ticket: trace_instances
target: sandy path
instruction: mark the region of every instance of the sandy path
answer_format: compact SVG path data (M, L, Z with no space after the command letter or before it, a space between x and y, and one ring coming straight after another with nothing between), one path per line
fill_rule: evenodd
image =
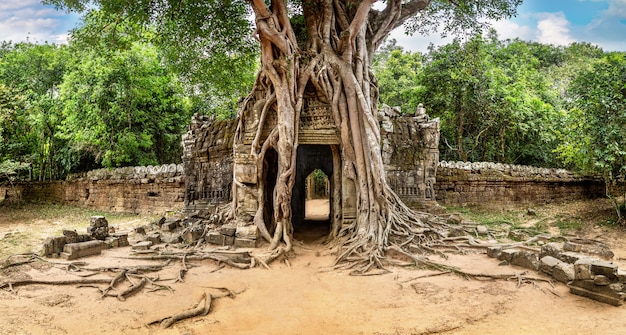
M303 334L613 334L626 334L626 307L614 307L569 294L568 287L559 283L550 293L551 286L544 283L522 285L518 289L515 281L484 281L468 280L452 275L412 279L432 272L405 268L392 268L392 273L378 276L361 277L349 276L347 272L327 271L334 259L327 247L319 245L319 240L295 247L296 257L290 260L290 267L283 263L273 263L271 271L260 268L245 270L225 268L216 271L216 265L209 261L198 263L187 274L185 283L170 284L174 291L143 292L122 302L114 298L100 299L100 293L94 288L32 286L19 288L17 295L0 290L0 334ZM169 329L147 328L145 323L191 308L203 292L218 292L208 287L227 287L239 293L235 299L225 298L217 300L209 316L182 321ZM510 266L498 266L496 261L480 253L461 256L452 256L448 262L473 272L496 273L512 273L525 270ZM129 263L121 258L129 254L129 248L105 250L102 256L83 259L91 266L109 266ZM16 275L38 278L60 278L67 275L61 269L40 264L32 268L24 265ZM172 264L159 274L161 278L174 278L180 265ZM622 243L616 242L616 259L626 257ZM625 241L622 231L615 241Z

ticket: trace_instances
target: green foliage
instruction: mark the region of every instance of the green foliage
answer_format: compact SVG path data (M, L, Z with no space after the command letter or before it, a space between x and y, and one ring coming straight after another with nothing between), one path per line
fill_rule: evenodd
M383 47L382 51L377 54L373 62L373 69L377 77L380 93L380 101L391 106L400 106L402 112L406 113L414 111L420 101L418 101L419 97L422 93L423 87L420 83L420 75L422 68L423 56L417 52L404 52L402 48L395 45L396 40L392 40L389 44Z
M69 72L60 88L60 101L63 106L63 120L58 137L68 141L72 150L85 156L94 157L96 162L106 167L158 164L180 161L180 136L190 117L189 103L183 96L183 88L175 75L163 67L156 48L135 42L128 50L120 50L103 55L90 52L82 53L76 67ZM81 161L68 162L71 168L78 167Z
M430 115L442 118L441 158L445 160L484 161L545 166L556 166L552 150L557 144L553 126L558 126L559 114L557 94L548 79L540 70L545 63L534 54L533 44L516 40L502 43L492 32L487 38L478 35L463 43L458 40L438 48L431 48L426 57L420 80L422 86L419 98L426 106Z
M557 151L565 162L583 171L601 173L609 182L622 177L626 172L626 53L607 53L601 58L591 62L588 69L583 69L570 84L568 94L571 109L565 114L567 128L561 133L562 142Z

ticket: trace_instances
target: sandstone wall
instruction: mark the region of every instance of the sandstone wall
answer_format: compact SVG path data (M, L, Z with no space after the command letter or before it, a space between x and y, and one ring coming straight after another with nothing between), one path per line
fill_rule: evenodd
M136 213L159 213L182 210L184 197L185 183L182 165L171 164L172 165L140 167L129 167L109 170L105 169L94 170L83 174L71 175L65 181L41 182L6 184L0 185L0 200L12 201L19 200L35 202L46 202L59 203L113 212Z
M605 187L602 179L579 175L562 169L547 169L524 166L489 163L448 162L442 161L438 167L435 191L438 204L446 206L479 206L495 208L505 208L515 206L540 204L585 199L599 198L605 196Z
M182 165L170 164L170 165L139 167L128 167L109 170L105 169L94 170L84 174L71 176L63 183L65 203L82 207L86 207L115 212L136 213L160 213L181 210L184 197L185 180Z

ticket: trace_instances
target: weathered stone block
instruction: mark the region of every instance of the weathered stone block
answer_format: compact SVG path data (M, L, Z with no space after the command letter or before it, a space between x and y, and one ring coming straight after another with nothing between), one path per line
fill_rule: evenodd
M626 271L623 271L618 269L618 281L622 283L626 283Z
M146 230L144 226L139 226L141 227L137 227L134 229L135 233L139 234L144 235L146 234Z
M235 243L235 236L228 236L224 235L224 245L227 246L233 246Z
M616 306L621 306L626 298L626 294L622 292L617 292L610 288L610 286L599 286L594 283L594 280L574 280L572 283L568 284L571 293Z
M129 246L128 235L128 233L126 232L117 232L113 234L110 235L113 237L117 238L118 240L118 247L124 247Z
M624 292L625 288L624 284L620 283L613 283L609 285L609 288L616 292Z
M104 216L92 216L90 219L90 224L87 230L88 234L94 238L102 241L109 236L109 231L108 222Z
M591 272L591 263L594 261L590 259L582 259L574 263L575 279L580 280L588 280L593 279L593 275Z
M149 241L154 245L161 243L160 233L156 232L155 233L151 233L146 236L144 240Z
M71 260L83 257L100 254L105 247L105 243L100 240L95 240L91 241L81 242L76 243L66 244L65 245L61 254L62 257L68 260Z
M551 256L546 256L542 258L541 259L540 270L545 273L551 275L553 274L554 267L559 264L563 262Z
M569 252L562 252L555 257L562 261L570 264L574 264L578 261L582 259L589 258L587 255L579 254L581 253Z
M558 255L562 252L563 243L556 243L552 242L554 243L549 243L542 246L541 249L540 253L539 258L542 258L546 256L550 256L558 259Z
M201 226L192 226L185 229L182 234L183 241L188 244L194 243L195 242L199 240L202 236L204 232L204 228Z
M223 225L220 229L220 233L226 236L235 236L236 231L237 227L228 225Z
M487 253L488 257L494 258L498 258L502 251L502 248L497 246L487 247Z
M603 275L596 275L593 280L594 284L600 286L607 286L612 283L611 282L609 278Z
M597 275L603 275L612 280L617 280L618 266L614 264L606 262L594 262L592 263L591 264L591 270L592 274Z
M252 225L248 226L240 226L236 227L236 232L235 234L236 238L257 240L258 236L258 229L255 225Z
M132 245L132 250L147 250L152 246L152 242L148 241L143 241Z
M532 251L520 250L512 255L511 259L510 264L520 266L529 269L535 270L539 270L540 263L536 254Z
M234 246L237 248L256 248L257 242L257 240L256 239L252 239L240 238L236 237L234 242Z
M220 233L216 232L210 232L206 234L207 240L207 242L213 244L220 245L224 245L225 236Z
M62 252L64 247L66 243L66 239L65 235L60 237L49 237L45 240L43 248L43 256L49 257L53 256L58 257L61 252Z
M582 247L580 244L574 243L568 241L564 243L563 248L564 251L579 252L581 251Z
M109 248L115 248L119 247L119 239L115 237L111 236L108 236L104 241L106 247Z
M520 251L516 249L505 249L504 251L503 249L498 257L499 260L504 261L511 262L511 260L516 253Z
M165 220L162 224L161 223L160 229L167 232L172 231L180 226L181 220L179 219L171 219L173 218Z
M182 238L180 233L166 232L161 232L160 237L161 241L168 244L176 244L181 242Z
M556 280L563 283L567 283L575 279L575 275L574 266L571 264L559 262L553 269L552 277Z

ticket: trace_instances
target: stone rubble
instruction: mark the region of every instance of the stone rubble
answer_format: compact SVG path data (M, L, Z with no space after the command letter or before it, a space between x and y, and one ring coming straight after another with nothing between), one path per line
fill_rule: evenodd
M109 226L105 217L101 216L92 216L90 219L90 224L87 230L87 234L79 234L74 230L70 230L64 229L62 232L63 236L49 237L44 241L42 255L46 257L59 257L70 260L100 254L103 249L109 248L124 247L129 245L128 236L128 232L119 232L109 233L115 229Z
M616 306L622 306L626 300L626 272L619 270L617 266L609 261L613 254L604 243L596 241L567 241L563 243L551 242L544 245L537 251L533 251L528 248L506 248L495 246L487 249L487 256L529 269L542 272L552 277L557 281L567 284L571 293Z

